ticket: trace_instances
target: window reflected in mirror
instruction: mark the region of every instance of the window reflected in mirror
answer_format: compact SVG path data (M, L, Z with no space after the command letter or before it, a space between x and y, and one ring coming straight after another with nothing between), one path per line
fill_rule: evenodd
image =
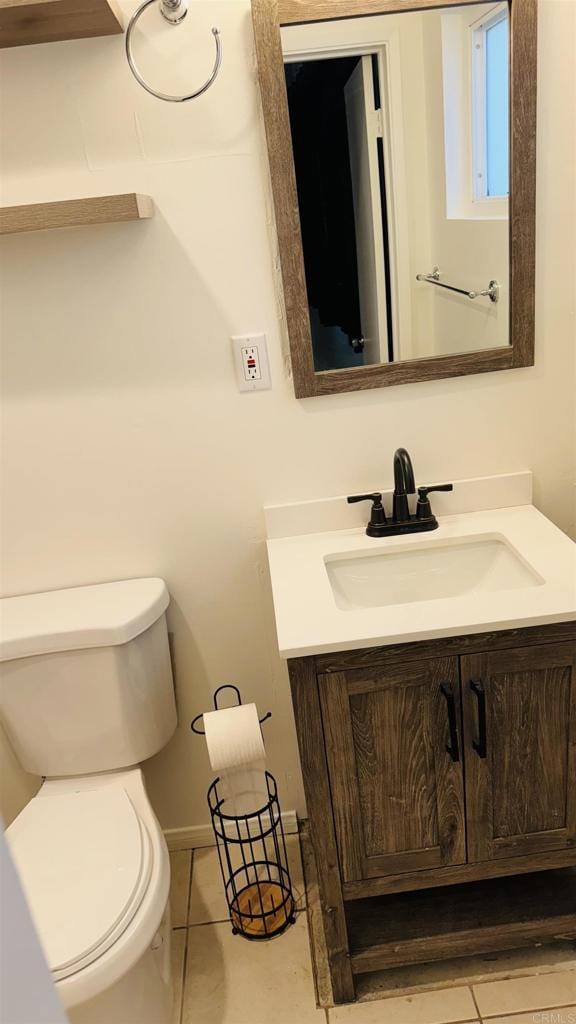
M499 348L509 344L508 192L509 188L509 45L508 4L491 3L282 27L282 40L315 370L323 371Z

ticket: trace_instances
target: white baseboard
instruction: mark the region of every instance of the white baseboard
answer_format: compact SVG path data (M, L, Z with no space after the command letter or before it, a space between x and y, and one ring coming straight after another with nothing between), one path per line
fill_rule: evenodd
M171 851L201 848L215 845L214 833L210 824L163 830L168 848ZM298 823L295 810L282 812L281 818L285 834L293 834L298 833ZM269 816L262 816L262 823L266 828L269 823Z

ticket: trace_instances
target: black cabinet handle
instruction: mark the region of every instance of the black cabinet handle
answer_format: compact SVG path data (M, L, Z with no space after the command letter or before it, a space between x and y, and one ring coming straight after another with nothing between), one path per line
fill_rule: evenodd
M447 683L442 683L440 689L447 702L448 718L450 737L450 741L445 748L450 755L453 762L458 762L460 759L458 735L456 708L454 693L451 685Z
M482 683L478 681L471 681L470 686L471 691L476 696L478 705L478 741L474 740L472 745L474 749L478 754L480 758L485 759L487 755L487 728L486 705L486 694Z

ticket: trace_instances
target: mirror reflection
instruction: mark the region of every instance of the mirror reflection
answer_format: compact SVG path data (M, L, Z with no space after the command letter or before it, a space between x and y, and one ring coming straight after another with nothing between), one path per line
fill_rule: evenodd
M492 3L283 27L282 38L315 367L319 371L475 351L508 345L509 35L507 3Z

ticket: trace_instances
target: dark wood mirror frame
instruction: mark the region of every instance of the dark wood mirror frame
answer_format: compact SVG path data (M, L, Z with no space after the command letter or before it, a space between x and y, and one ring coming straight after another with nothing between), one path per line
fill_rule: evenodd
M297 398L309 397L530 366L534 364L535 192L536 158L536 88L537 0L508 0L510 11L510 177L509 222L510 309L509 346L478 351L383 364L316 372L314 366L298 203L280 30L284 25L468 5L480 0L251 0L261 94L265 124L295 393Z

